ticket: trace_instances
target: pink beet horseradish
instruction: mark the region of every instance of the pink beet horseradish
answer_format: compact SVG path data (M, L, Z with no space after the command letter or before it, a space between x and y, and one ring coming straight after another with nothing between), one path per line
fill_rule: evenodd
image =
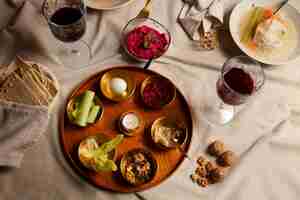
M128 52L138 58L147 60L160 57L168 48L169 44L169 39L168 41L167 36L165 33L161 33L153 28L150 27L145 25L142 25L142 26L134 28L133 30L128 33L125 40L127 49Z

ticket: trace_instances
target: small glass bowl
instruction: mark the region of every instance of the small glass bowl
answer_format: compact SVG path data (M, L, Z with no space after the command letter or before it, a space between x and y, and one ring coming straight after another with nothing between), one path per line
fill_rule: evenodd
M81 141L78 148L78 157L82 165L88 169L95 171L96 171L94 167L94 160L89 158L84 155L84 151L88 150L85 148L97 148L97 146L88 146L88 140L95 140L98 146L99 146L104 143L109 141L110 139L106 136L103 134L96 134L98 135L89 136ZM117 151L115 148L114 150L108 153L108 158L115 161L117 153L115 152Z
M121 132L127 136L134 136L136 132L137 133L140 130L142 130L144 126L143 123L141 116L137 112L133 111L127 111L129 112L124 112L120 117L118 122L118 126ZM122 125L122 122L125 116L129 114L131 114L131 113L137 116L139 121L139 126L134 129L128 129Z
M145 106L151 109L160 109L167 105L168 105L174 101L175 98L176 100L176 88L172 82L168 79L160 76L150 76L143 81L141 85L140 94L143 102ZM161 105L155 106L147 105L149 104L145 103L144 96L144 90L148 84L151 84L157 81L165 81L169 82L171 90L170 93L170 97L164 101Z
M158 148L165 149L165 150L175 148L182 147L180 146L184 145L187 139L187 129L183 123L174 121L169 119L165 117L161 117L161 118L156 119L151 126L151 138L152 140ZM167 146L158 142L156 142L154 138L156 137L157 132L157 128L162 127L160 126L164 126L170 128L174 128L180 130L182 130L182 134L179 135L177 139L177 141L171 141L169 146Z
M77 98L80 98L80 95L73 97L69 100L69 101L66 108L67 116L69 120L69 122L73 124L78 126L75 122L75 120L71 113L72 113L73 110L74 112L75 107L75 103ZM95 95L94 100L95 105L99 105L101 109L100 112L101 113L98 113L97 117L94 123L92 124L94 124L100 121L102 117L104 111L104 107L101 101L98 96ZM89 125L88 123L87 127Z
M126 100L134 94L136 88L136 84L134 79L133 78L126 70L118 69L114 69L105 73L102 77L99 83L102 94L111 101L118 102ZM126 91L122 94L117 94L112 91L111 89L110 80L114 78L121 78L126 81L127 85Z
M141 26L145 25L156 30L162 34L165 34L168 41L168 44L165 46L164 51L163 53L158 56L153 58L154 59L156 59L162 56L168 49L170 45L171 41L171 35L167 28L163 25L157 21L151 18L136 17L136 18L131 19L125 26L122 31L121 42L123 48L129 56L133 58L138 61L143 62L147 62L149 59L142 58L138 57L130 52L128 51L126 41L127 35L136 28Z
M150 182L155 176L157 172L158 166L157 162L151 152L145 149L140 148L136 148L129 151L124 154L121 159L119 168L122 176L124 180L128 183L133 186L137 186ZM131 176L126 176L128 175L127 171L131 168L132 170L132 165L135 165L141 162L137 161L136 163L134 160L135 157L137 160L140 154L142 154L150 164L150 167L148 176L141 177Z

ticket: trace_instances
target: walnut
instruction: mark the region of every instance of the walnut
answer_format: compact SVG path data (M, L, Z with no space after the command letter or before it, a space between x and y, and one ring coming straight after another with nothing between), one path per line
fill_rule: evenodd
M207 151L210 155L218 157L219 156L225 151L225 147L224 143L218 140L215 141L208 146Z
M204 177L200 178L197 180L198 185L202 187L207 187L209 183L207 178L202 178Z
M217 158L217 163L221 166L227 167L231 166L236 162L237 158L234 152L230 151L226 151Z
M207 164L205 166L207 172L209 173L217 167L213 164L213 163L209 161L208 163L207 161Z
M199 165L195 171L195 173L202 177L206 177L207 175L207 171L205 167L205 166L200 165L200 167Z
M223 180L223 179L225 175L224 171L220 168L216 168L214 169L210 172L208 178L209 176L209 181L212 183L217 183Z
M193 182L197 182L200 177L198 174L195 173L190 176Z
M205 166L207 164L208 160L202 156L199 156L197 160L197 164L201 166Z

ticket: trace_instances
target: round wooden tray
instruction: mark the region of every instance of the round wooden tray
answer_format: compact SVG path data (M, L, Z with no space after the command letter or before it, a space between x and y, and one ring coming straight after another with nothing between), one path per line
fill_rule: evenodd
M179 149L163 150L156 148L149 137L151 133L149 130L154 120L160 117L165 116L172 119L184 122L187 127L188 133L188 137L182 149L186 152L189 148L192 135L192 122L191 115L188 104L178 89L176 97L172 103L159 110L150 110L144 107L141 101L139 92L142 81L149 76L158 74L152 71L130 66L116 67L99 72L80 84L79 87L72 92L69 99L88 89L95 91L100 98L104 106L104 112L101 120L97 123L84 128L77 127L69 122L65 110L61 115L59 129L60 127L59 135L61 147L64 155L74 171L88 182L98 188L119 192L134 192L144 190L159 184L173 173L184 159L184 155ZM89 170L82 166L79 161L77 151L80 141L89 136L101 133L111 138L120 133L118 129L118 120L121 114L127 111L135 111L139 113L142 118L145 128L136 133L134 137L125 137L123 141L117 148L117 165L123 154L132 149L139 148L143 148L149 150L153 155L157 162L158 166L157 172L154 178L148 183L138 186L131 186L122 179L119 172L114 173L110 172L97 173ZM117 103L106 99L101 93L99 86L99 82L103 74L112 69L120 69L127 70L135 80L137 85L135 93L128 100Z

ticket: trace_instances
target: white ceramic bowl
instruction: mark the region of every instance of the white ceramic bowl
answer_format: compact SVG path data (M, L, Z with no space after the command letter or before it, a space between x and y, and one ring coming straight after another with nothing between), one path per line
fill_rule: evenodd
M297 58L300 54L300 12L296 8L291 6L292 5L286 4L280 11L285 15L292 20L295 25L298 34L298 38L297 45L290 55L284 57L268 58L263 58L259 56L254 52L248 49L240 40L240 30L241 20L254 4L256 6L267 7L271 7L276 6L276 1L278 2L278 0L270 1L271 0L243 0L234 8L231 14L230 19L229 25L231 36L232 34L233 39L240 49L246 54L256 60L263 63L273 65L281 65L286 64Z
M86 0L87 7L99 10L111 10L118 9L124 7L128 5L135 0Z

